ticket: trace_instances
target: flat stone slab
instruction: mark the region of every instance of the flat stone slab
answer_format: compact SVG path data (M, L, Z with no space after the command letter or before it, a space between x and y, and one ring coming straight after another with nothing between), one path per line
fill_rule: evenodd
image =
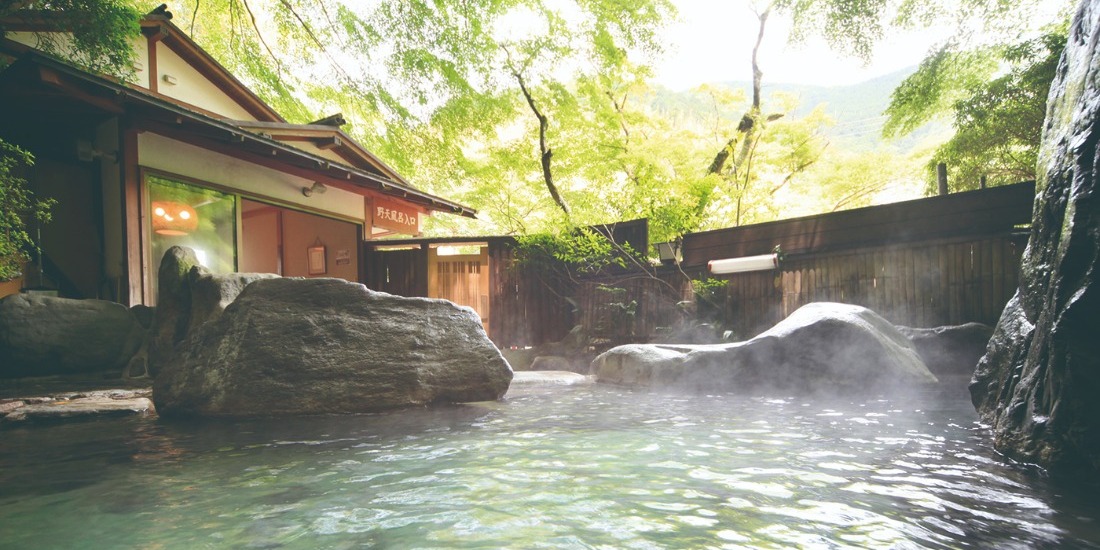
M570 371L560 371L553 370L549 371L518 371L514 372L510 387L511 388L522 386L569 385L590 384L595 383L595 376L589 375L584 375Z
M584 375L570 371L515 371L506 397L513 397L527 393L539 393L565 387L594 384L597 380L594 375Z
M155 414L155 408L150 398L150 390L107 390L82 393L69 393L50 396L22 398L0 402L0 422L16 422L34 420L59 420L103 416L121 416L135 414Z

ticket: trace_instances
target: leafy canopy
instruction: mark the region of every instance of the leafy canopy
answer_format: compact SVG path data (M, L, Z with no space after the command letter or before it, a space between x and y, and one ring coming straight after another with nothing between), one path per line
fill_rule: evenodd
M139 34L139 13L129 0L40 0L18 1L0 3L0 21L8 20L17 23L34 23L42 12L52 12L52 22L59 22L68 33L42 32L35 33L39 49L65 58L93 71L129 78L133 72L132 62L134 54L131 40ZM0 22L0 38L6 34L4 23ZM57 19L57 14L61 14L61 20Z

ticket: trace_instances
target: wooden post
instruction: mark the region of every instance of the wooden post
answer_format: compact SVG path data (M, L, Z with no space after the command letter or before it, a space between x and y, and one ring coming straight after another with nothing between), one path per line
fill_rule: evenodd
M979 185L980 185L980 189L986 189L987 185L987 179L986 175L982 175L980 178Z
M938 195L943 196L948 194L947 175L947 167L945 163L938 163L936 167L938 187Z

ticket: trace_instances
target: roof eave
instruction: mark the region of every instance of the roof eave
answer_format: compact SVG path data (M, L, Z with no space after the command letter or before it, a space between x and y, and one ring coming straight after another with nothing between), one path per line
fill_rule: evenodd
M476 219L476 210L465 206L406 186L384 177L301 150L273 139L247 131L226 121L203 114L145 92L84 71L34 51L29 51L7 69L21 63L31 63L59 72L110 92L113 101L121 105L127 102L169 115L174 126L179 127L187 120L201 127L210 129L221 135L220 146L238 148L242 153L259 154L246 148L260 147L281 159L297 159L300 164L285 160L281 161L287 168L296 167L298 171L307 170L340 185L404 199L430 210L450 213Z

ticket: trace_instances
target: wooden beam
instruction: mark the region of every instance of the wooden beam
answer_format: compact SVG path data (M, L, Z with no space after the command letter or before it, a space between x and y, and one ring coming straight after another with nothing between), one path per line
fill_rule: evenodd
M149 297L148 272L149 265L143 239L144 225L138 154L138 132L129 122L124 122L121 127L119 152L121 166L123 213L123 237L125 252L125 290L120 297L126 296L126 305L151 304Z
M112 99L98 96L88 93L71 82L55 70L39 66L37 72L40 82L64 94L80 101L94 106L115 115L120 115L125 112L124 108L117 102Z
M270 156L246 150L239 146L226 146L226 141L209 136L204 136L176 127L150 120L142 121L142 127L152 132L241 160L314 181L320 181L326 185L359 194L370 192L372 186L386 189L389 196L407 197L408 193L402 190L396 190L391 186L367 180L366 185L354 183L354 178L350 180L340 177L340 174L332 174L308 167L303 167L283 161L277 160L277 149L269 149Z
M327 150L343 146L343 140L338 136L330 136L332 137L322 138L314 141L315 145L320 149Z
M159 74L157 50L157 43L163 36L155 39L155 35L146 34L147 40L147 54L148 88L153 93L159 93Z

